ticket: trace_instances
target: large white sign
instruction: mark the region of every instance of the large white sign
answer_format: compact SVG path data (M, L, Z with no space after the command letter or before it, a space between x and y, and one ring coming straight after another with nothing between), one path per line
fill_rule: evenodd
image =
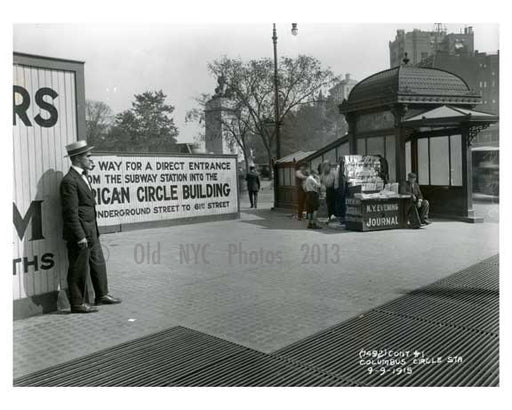
M236 158L224 156L163 156L159 157L133 156L107 156L99 155L94 157L95 169L88 174L97 204L98 225L104 226L212 215L228 214L238 212L238 194Z
M15 300L54 292L66 286L67 261L65 243L62 238L62 220L59 193L59 183L71 164L65 156L65 145L77 140L77 79L74 71L57 69L61 62L39 58L22 59L15 55L13 70L13 133L14 177L13 208L13 291ZM42 68L39 64L51 65L53 68Z

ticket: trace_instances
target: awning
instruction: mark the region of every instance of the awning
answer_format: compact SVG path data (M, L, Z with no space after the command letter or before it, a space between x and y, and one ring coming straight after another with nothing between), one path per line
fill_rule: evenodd
M464 124L471 125L488 125L496 122L499 120L499 116L493 114L446 105L418 114L404 120L402 124L407 127L436 126L456 126Z
M275 164L280 164L297 162L316 152L317 151L309 151L305 152L301 151L296 151L298 152L293 153L281 158L275 162L277 163Z

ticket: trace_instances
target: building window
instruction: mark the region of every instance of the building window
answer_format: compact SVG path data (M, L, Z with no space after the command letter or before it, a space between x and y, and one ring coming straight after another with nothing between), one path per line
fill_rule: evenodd
M482 88L483 88L483 83L481 80L479 83L479 87Z
M485 80L483 83L483 87L486 88L487 87L487 83Z
M492 87L496 87L494 86L496 85L494 79L492 82Z
M496 100L494 98L492 101L493 104L496 104Z

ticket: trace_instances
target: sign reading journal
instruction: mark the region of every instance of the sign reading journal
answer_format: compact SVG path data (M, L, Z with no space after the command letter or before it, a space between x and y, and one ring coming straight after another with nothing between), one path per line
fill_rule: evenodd
M98 225L102 226L202 216L234 213L238 212L238 203L236 158L224 157L186 156L145 157L137 156L98 156L94 156L95 168L88 176L97 202Z

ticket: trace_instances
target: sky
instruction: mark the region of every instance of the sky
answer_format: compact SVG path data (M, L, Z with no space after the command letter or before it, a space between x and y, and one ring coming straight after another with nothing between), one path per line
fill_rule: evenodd
M184 123L186 112L197 106L194 99L202 93L213 93L217 81L208 72L207 63L223 56L247 60L264 57L273 58L272 23L228 23L205 23L158 23L154 24L140 23L93 24L89 23L61 24L13 24L13 50L19 52L84 61L86 98L106 102L115 114L131 107L133 95L149 90L162 90L168 97L167 102L176 107L173 116L180 133L178 142L192 142L199 131L197 125ZM394 40L397 29L411 30L415 28L432 31L435 23L376 23L372 24L324 23L302 23L298 21L298 36L291 35L291 23L277 23L278 55L292 57L302 54L311 55L320 60L324 67L330 67L335 74L343 76L348 72L355 80L360 80L376 72L389 68L389 42ZM473 26L475 34L475 50L495 53L499 48L499 26L495 24L475 24L468 22L464 24L446 24L448 32L459 32L466 26Z

